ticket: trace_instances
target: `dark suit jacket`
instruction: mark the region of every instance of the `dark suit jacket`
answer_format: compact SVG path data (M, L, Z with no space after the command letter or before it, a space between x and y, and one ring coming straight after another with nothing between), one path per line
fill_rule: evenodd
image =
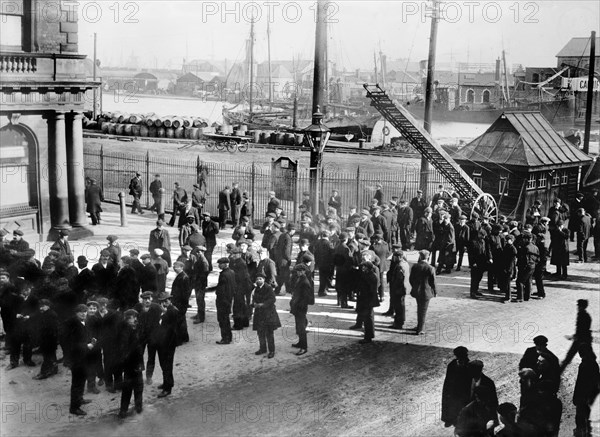
M189 305L189 301L191 293L191 285L190 280L188 276L185 272L182 272L177 275L172 284L171 295L173 304L177 307L180 312L185 314Z
M226 268L220 273L216 290L216 303L217 311L222 313L229 314L231 311L232 303L236 288L236 284L235 273L230 268Z
M218 209L220 210L229 211L231 208L230 198L230 194L227 190L223 190L219 192L218 201Z
M153 331L151 341L156 347L166 349L175 349L177 345L177 333L179 313L175 306L173 304L167 308L166 312L161 315L159 319L159 326Z
M171 252L170 237L167 229L163 229L159 230L158 227L150 232L148 250L151 254L156 248L165 249Z
M102 212L101 204L104 200L102 189L96 185L91 185L86 188L85 192L86 212L91 213Z
M411 295L418 300L424 301L436 296L436 290L435 269L425 261L420 261L411 267L409 281L412 288Z
M67 323L67 335L70 352L70 356L74 367L84 367L86 363L90 351L87 346L90 342L92 337L87 327L85 326L76 317L71 319Z

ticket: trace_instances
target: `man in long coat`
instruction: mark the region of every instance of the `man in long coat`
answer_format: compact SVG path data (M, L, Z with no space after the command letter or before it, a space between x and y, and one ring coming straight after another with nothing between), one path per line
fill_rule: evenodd
M171 249L170 238L168 230L163 228L164 224L163 220L159 219L156 223L156 228L150 232L149 238L148 251L153 254L155 249L161 249L163 252L162 258L163 257L167 263L170 268L171 266L171 254L170 256Z
M223 190L219 192L218 199L219 226L220 230L224 229L226 224L227 216L228 213L231 209L230 189L228 185Z
M275 305L276 297L272 287L265 283L265 275L261 273L257 273L255 281L256 285L253 291L252 306L254 309L253 328L257 333L259 340L259 350L254 354L261 355L268 351L268 358L273 358L275 354L275 344L273 331L282 326Z
M100 214L102 211L101 204L104 200L103 192L101 188L97 185L95 179L90 179L90 184L85 190L86 213L89 213L92 221L92 225L100 224L101 218Z
M215 342L220 345L226 345L232 343L232 336L230 320L231 309L236 286L235 273L229 267L229 259L224 257L217 260L218 266L221 270L216 290L216 296L217 318L221 333L221 340Z
M430 254L426 249L419 252L419 261L411 267L409 279L411 286L411 296L415 298L417 302L417 315L418 321L415 330L417 335L422 335L427 311L430 300L436 296L436 282L435 269L426 261Z
M471 401L472 375L468 366L469 362L468 351L464 346L459 346L453 350L455 358L448 364L442 392L442 408L441 419L446 427L455 426L459 412Z

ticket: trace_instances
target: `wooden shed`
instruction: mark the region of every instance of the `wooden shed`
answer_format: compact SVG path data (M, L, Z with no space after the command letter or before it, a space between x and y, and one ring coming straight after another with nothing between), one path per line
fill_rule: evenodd
M504 112L490 127L486 132L456 152L453 157L468 175L486 192L494 196L502 214L522 219L527 209L536 200L541 200L543 213L547 213L553 198L558 197L567 201L573 198L578 189L581 167L590 163L592 159L555 131L540 112Z

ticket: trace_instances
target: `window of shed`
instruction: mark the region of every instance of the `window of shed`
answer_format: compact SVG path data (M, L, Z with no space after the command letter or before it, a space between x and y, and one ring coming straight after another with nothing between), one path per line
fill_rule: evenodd
M545 172L541 172L538 181L538 188L545 188L547 185L547 177Z
M559 171L554 171L552 181L552 186L556 186L560 185L561 177L561 172Z
M532 190L536 188L537 184L537 178L535 173L531 173L528 175L528 179L526 189L528 190Z
M561 180L561 184L564 185L568 185L569 175L568 171L563 171L562 173Z

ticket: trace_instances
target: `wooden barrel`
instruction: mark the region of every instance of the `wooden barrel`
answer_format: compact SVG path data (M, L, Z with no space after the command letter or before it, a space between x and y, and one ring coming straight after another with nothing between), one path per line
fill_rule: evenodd
M126 124L124 124L124 128L123 129L124 135L128 136L132 136L132 129L133 125L128 123Z
M105 134L109 133L108 132L109 122L103 122L101 125L101 132Z
M248 131L248 126L243 124L241 125L240 125L239 129L243 131Z
M295 137L295 144L300 146L301 145L303 144L304 136L304 134L296 134Z
M164 138L166 135L166 129L163 127L159 127L157 130L157 134L156 136L160 138Z
M125 125L121 123L117 123L115 129L115 134L118 135L124 135L124 133Z
M270 135L269 145L270 144L277 144L277 135L279 135L275 132L271 132Z
M285 133L279 132L276 137L276 144L280 145L284 145L286 144L285 139Z
M187 117L183 118L183 127L188 128L192 127L193 125L193 120L190 118Z
M161 117L162 123L162 125L166 128L168 128L172 126L172 121L170 117L163 117L162 119Z
M175 134L175 129L171 128L173 127L169 127L165 129L165 137L168 138L174 138Z
M132 132L132 135L137 137L140 136L141 132L141 129L142 125L145 129L147 127L144 125L133 124L131 128Z
M253 142L255 143L259 143L260 141L260 136L262 131L258 130L253 130L255 131L252 131Z
M295 134L285 133L285 137L284 142L285 145L294 145L295 140L294 135Z
M125 123L128 119L129 121L130 114L126 113L122 113L118 118L118 123Z
M154 126L157 119L156 117L150 117L145 120L147 126Z
M239 129L240 130L235 130L234 133L235 136L244 136L246 135L246 131Z
M270 137L270 133L266 131L261 131L260 134L260 144L268 144L269 142Z
M201 128L208 127L209 125L205 120L198 118L197 118L193 120L193 126L196 127Z
M141 122L143 118L141 114L132 114L129 118L129 123L135 124Z
M184 138L184 129L183 127L179 127L174 130L174 137L179 139Z
M116 132L116 123L110 122L108 124L107 133L111 135L114 135Z
M183 120L179 117L175 117L171 119L171 123L173 128L177 129L181 127L183 127Z
M139 136L144 137L148 137L149 135L149 127L145 125L140 125L139 128Z
M200 137L200 129L196 127L191 127L188 129L189 133L189 139L199 139Z
M158 135L158 128L155 126L149 126L148 129L148 137L157 137Z

